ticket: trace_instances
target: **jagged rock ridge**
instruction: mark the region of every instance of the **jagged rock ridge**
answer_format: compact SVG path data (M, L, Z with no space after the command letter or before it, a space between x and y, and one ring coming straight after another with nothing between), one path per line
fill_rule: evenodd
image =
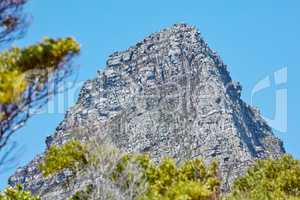
M211 50L201 37L197 29L185 24L178 24L151 35L127 50L122 52L116 52L109 57L106 68L98 74L94 80L87 81L83 87L77 104L68 111L65 118L52 137L47 138L47 146L54 144L60 144L72 137L72 133L79 129L88 129L92 127L98 127L102 135L107 135L107 141L129 152L148 152L157 161L164 156L174 157L179 162L186 159L201 157L208 162L216 158L220 163L220 170L223 180L223 189L227 190L230 184L237 176L241 175L255 159L270 157L276 157L284 153L282 142L274 136L271 129L261 117L257 110L247 105L240 99L241 87L237 82L232 81L226 67L216 53ZM41 194L45 199L58 198L51 188L55 188L63 177L58 176L49 180L42 178L37 166L43 156L39 156L23 168L18 169L14 176L10 177L9 184L13 186L18 183L22 183L36 194ZM92 130L89 134L95 134Z

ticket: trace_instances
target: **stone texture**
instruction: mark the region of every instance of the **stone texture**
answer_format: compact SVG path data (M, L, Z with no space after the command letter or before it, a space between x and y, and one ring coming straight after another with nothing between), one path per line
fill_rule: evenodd
M47 146L54 144L61 144L70 138L77 130L85 130L90 134L102 134L107 136L107 141L128 152L149 152L156 162L163 156L172 156L179 162L186 159L201 157L208 162L216 158L220 163L220 173L224 178L222 187L224 191L228 190L229 186L236 177L244 173L248 166L257 159L269 157L277 157L284 153L282 142L274 136L271 129L260 116L259 112L245 103L240 99L241 87L239 83L232 81L226 66L215 52L211 50L202 38L196 28L185 24L176 24L169 28L153 34L126 51L113 53L108 59L106 68L97 74L95 80L88 80L83 86L77 104L68 111L64 120L58 127L54 135L47 138ZM64 199L57 187L66 174L47 179L43 179L36 166L43 157L39 156L26 166L19 169L8 181L13 186L20 182L36 194L40 194L46 199ZM91 127L98 127L98 131L89 131Z

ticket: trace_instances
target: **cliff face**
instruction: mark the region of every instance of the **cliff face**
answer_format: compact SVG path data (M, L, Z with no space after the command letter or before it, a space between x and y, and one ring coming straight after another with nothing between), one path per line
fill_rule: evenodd
M53 144L62 144L71 137L74 132L83 131L90 135L101 134L106 141L128 152L149 152L156 162L162 157L167 156L173 157L179 162L186 159L201 157L208 162L216 158L220 163L220 172L223 178L223 189L227 190L230 184L237 176L241 175L254 160L269 157L276 157L284 153L282 143L273 135L272 131L256 110L247 105L240 99L241 87L237 82L232 81L226 67L218 55L209 48L195 28L185 24L178 24L151 35L127 50L122 52L116 52L109 57L106 68L98 74L94 80L87 81L83 87L77 104L68 111L64 120L58 127L54 135L46 139L48 147ZM60 199L57 187L64 177L63 175L48 179L43 178L36 167L43 156L39 156L26 166L19 169L8 181L13 186L20 182L36 194L40 194L46 199Z

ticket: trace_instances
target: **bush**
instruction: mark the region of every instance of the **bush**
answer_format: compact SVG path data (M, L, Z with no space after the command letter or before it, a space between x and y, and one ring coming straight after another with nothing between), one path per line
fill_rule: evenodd
M137 166L141 174L139 181L137 181L133 187L140 188L146 187L144 192L142 194L136 193L135 199L144 200L172 200L176 199L197 200L209 200L217 197L219 185L220 183L217 177L217 164L213 163L207 168L202 161L197 159L184 162L181 166L177 167L174 160L169 158L163 159L159 165L155 165L147 155L139 155L135 156L131 155L125 155L117 165L112 177L115 182L123 183L123 189L127 189L135 179L137 172L128 170L129 166L132 165Z
M17 187L15 188L8 188L3 191L5 192L1 192L0 195L0 200L42 200L39 197L31 195L32 194L28 191L24 191L21 185L17 185Z
M87 158L87 154L88 152L85 146L80 143L79 141L73 140L64 144L60 147L54 145L50 147L44 158L44 161L39 165L39 169L40 169L44 176L47 176L55 174L62 171L63 170L68 169L72 172L75 173L86 165L88 164Z
M259 160L253 167L249 169L246 175L237 179L234 184L231 194L225 199L228 200L238 200L242 199L247 200L300 200L300 162L292 158L292 156L286 155L281 158L274 160L270 159L264 160Z

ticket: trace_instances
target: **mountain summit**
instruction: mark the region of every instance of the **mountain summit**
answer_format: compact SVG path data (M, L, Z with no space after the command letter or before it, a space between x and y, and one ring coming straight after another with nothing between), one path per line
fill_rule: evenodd
M106 68L97 75L95 79L86 81L82 89L77 103L69 110L53 136L48 137L46 141L48 148L54 144L60 145L72 138L75 132L84 132L90 136L98 135L105 139L105 141L127 152L140 152L149 153L154 161L158 162L161 158L167 156L175 158L178 163L186 159L201 158L208 162L216 159L220 164L220 173L223 178L222 188L226 191L235 178L244 173L248 166L257 159L280 156L285 152L281 141L274 136L271 129L262 118L257 110L251 107L240 99L241 87L239 83L232 80L225 65L217 54L209 48L196 28L185 24L177 24L151 35L125 51L113 53L108 59ZM40 155L26 166L19 169L9 180L9 184L14 186L18 183L24 184L27 189L48 199L59 198L58 186L62 176L47 179L43 178L37 167L44 155Z

